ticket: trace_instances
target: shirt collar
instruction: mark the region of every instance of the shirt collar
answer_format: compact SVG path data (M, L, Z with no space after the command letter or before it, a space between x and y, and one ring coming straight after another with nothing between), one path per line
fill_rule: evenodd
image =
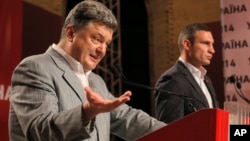
M188 69L193 75L198 75L200 79L201 78L204 78L205 74L206 76L207 71L203 66L199 69L197 68L191 64L187 62L183 59L180 57L179 56L179 61L181 61Z
M75 59L69 55L63 50L57 46L57 45L53 43L52 46L53 50L54 49L60 54L64 57L71 67L75 73L84 74L87 76L90 76L88 75L92 72L90 71L89 71L85 73L83 69L83 65Z

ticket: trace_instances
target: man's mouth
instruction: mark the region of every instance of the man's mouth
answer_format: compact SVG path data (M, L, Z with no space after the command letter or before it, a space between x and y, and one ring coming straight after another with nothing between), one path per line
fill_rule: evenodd
M90 54L91 60L95 61L96 63L98 61L99 57L96 55Z

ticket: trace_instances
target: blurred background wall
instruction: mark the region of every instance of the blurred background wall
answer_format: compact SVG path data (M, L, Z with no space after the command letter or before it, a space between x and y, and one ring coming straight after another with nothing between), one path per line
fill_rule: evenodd
M215 41L215 45L216 53L211 64L208 68L208 74L212 79L222 107L224 99L223 72L221 41L220 1L216 0L203 1L197 0L191 0L187 1L183 0L115 0L119 3L120 13L119 13L121 52L121 65L124 73L128 79L135 82L154 87L156 81L162 72L174 64L179 55L177 43L178 34L180 30L184 25L195 22L201 22L212 28ZM65 15L79 0L22 0L22 21L20 21L22 26L22 38L20 55L20 59L30 55L42 53L47 49L50 44L55 43L59 40L60 31ZM129 89L134 93L131 100L128 104L136 108L141 109L154 116L154 97L152 91L123 84L122 85L122 91ZM6 135L5 140L7 140L7 115L1 115L2 118L0 122L2 127L0 132ZM5 110L8 105L8 98L0 99L0 104L5 103ZM8 92L5 88L1 94L6 97ZM102 0L101 2L109 4L108 0ZM4 84L7 88L10 84Z

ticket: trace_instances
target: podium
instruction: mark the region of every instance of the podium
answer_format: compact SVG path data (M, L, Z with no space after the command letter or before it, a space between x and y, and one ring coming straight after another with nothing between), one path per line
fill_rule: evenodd
M183 118L179 120L173 122L164 127L157 130L138 139L137 141L228 141L229 123L229 113L226 111L219 109L203 109L196 112L186 116Z

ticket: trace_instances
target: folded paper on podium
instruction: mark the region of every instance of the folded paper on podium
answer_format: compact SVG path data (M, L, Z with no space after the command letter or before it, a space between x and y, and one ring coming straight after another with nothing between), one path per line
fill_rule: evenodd
M186 116L185 117L170 124L154 132L144 136L138 139L137 141L228 141L229 119L229 113L226 111L219 109L203 109L196 112Z

